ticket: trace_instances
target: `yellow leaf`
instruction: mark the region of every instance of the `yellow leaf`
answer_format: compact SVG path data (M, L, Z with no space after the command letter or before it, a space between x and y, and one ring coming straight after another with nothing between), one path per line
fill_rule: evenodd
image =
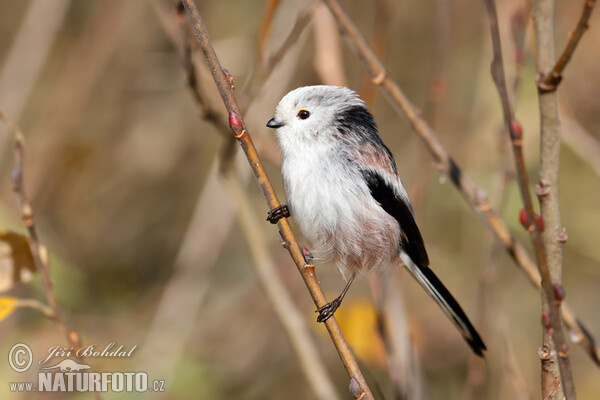
M377 313L371 301L365 298L362 298L346 303L336 311L335 316L348 342L355 352L358 358L370 363L383 367L386 365L385 356L385 349L379 333L377 323Z
M15 310L18 300L17 298L11 297L0 297L0 321L4 320L5 319Z

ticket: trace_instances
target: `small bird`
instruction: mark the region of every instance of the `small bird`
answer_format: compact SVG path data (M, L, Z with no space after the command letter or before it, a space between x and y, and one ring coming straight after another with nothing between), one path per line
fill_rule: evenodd
M296 88L283 97L277 106L274 118L268 121L267 127L277 128L277 136L283 155L282 172L287 203L271 211L267 219L273 224L283 217L293 216L304 235L312 243L311 252L316 260L336 264L345 276L351 276L339 297L317 310L319 322L324 322L336 311L358 272L367 272L381 266L402 262L421 285L431 295L454 324L475 353L481 357L486 346L458 303L429 267L429 259L406 191L401 182L393 156L380 138L374 118L356 92L346 87L318 85Z

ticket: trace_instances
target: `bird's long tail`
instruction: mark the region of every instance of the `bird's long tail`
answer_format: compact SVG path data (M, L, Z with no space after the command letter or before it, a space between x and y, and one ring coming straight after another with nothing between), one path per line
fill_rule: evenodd
M476 354L483 357L483 351L487 349L481 338L458 303L429 267L425 266L417 266L405 252L401 252L400 256L406 267L427 292L427 293L433 297L445 313L460 331L463 337Z

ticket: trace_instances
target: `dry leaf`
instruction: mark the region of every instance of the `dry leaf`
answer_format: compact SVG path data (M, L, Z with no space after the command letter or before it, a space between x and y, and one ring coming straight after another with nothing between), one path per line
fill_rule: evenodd
M0 234L0 292L8 290L13 287L15 283L22 282L28 282L33 278L36 268L30 248L28 239L26 236L3 230Z

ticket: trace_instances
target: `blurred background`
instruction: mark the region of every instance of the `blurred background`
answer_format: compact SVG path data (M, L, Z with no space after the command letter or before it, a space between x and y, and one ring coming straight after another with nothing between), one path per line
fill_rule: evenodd
M229 139L205 115L225 123L224 110L199 50L189 38L186 18L174 1L29 0L0 2L0 109L6 118L20 126L26 138L25 186L32 203L42 242L48 248L53 286L70 328L78 330L84 344L138 346L129 359L85 359L97 371L146 371L151 379L164 379L166 392L154 396L163 399L318 399L305 376L297 352L273 306L256 267L265 264L277 269L271 277L282 281L318 356L339 398L349 398L347 376L324 328L316 323L315 308L275 229L265 221L267 207L243 157L237 153L237 178L228 185L218 169ZM540 399L540 296L443 174L439 173L420 140L369 83L362 66L339 36L327 10L308 1L229 0L197 2L223 66L233 74L245 119L278 194L283 199L278 148L266 124L280 98L294 87L312 84L342 84L359 91L375 115L383 139L393 153L415 209L434 270L461 303L487 343L486 362L474 359L453 326L408 274L397 268L357 280L336 315L377 398L392 399L399 390L389 365L400 365L400 375L410 378L411 399ZM522 203L513 176L512 152L504 140L500 103L490 75L491 41L483 2L462 0L374 1L344 0L342 4L381 57L390 74L422 112L462 169L486 192L518 240L532 253L530 239L517 220ZM561 213L569 237L564 249L564 284L569 304L593 336L600 337L600 112L600 56L600 15L596 10L558 90L564 139L561 154ZM525 136L525 149L531 183L538 181L539 131L531 2L510 0L497 3L508 83ZM33 349L36 360L46 355L48 347L68 344L53 322L35 308L16 308L0 322L0 352L6 355L13 344L24 341ZM26 234L9 178L14 162L11 129L0 125L0 230ZM581 399L600 398L600 369L580 347L572 343L570 353L577 392ZM0 397L7 399L91 398L90 394L10 394L7 382L36 380L37 367L21 375L0 361ZM556 47L561 51L581 12L582 2L557 0ZM382 339L375 298L383 290L397 336L387 337L399 351L396 362ZM27 283L6 284L0 297L46 300L38 275ZM317 265L317 272L328 298L336 297L345 283L335 267ZM108 392L102 398L132 398L132 394ZM17 258L0 252L3 269ZM195 92L188 85L190 66L195 72ZM270 30L266 23L271 9L274 13Z

